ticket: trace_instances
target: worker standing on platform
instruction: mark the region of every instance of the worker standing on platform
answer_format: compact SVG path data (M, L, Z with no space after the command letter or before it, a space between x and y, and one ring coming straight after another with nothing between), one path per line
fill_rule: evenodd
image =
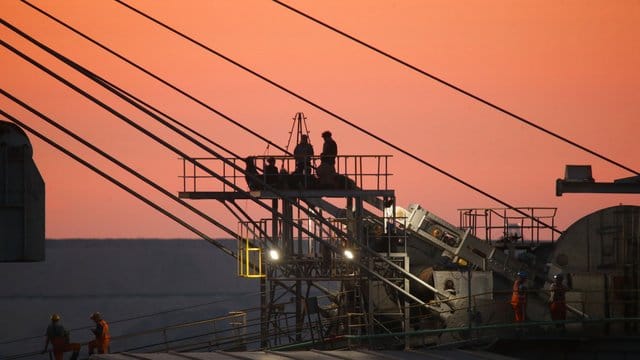
M51 323L47 328L45 346L41 354L47 353L48 343L52 344L55 360L63 360L65 352L73 351L71 358L71 360L77 360L81 346L79 343L70 343L69 333L60 322L61 318L59 314L53 314L50 319Z
M323 131L322 136L324 141L323 146L323 150L321 154L321 162L317 169L317 173L321 186L332 188L338 186L335 183L335 176L336 172L335 165L337 153L337 143L332 139L332 135L330 131Z
M561 320L566 320L566 314L567 310L565 293L566 295L567 287L563 283L563 279L564 279L562 274L558 274L553 277L554 281L550 288L550 293L549 304L551 316L552 320L556 321ZM564 327L564 324L557 324L556 327Z
M329 131L323 131L322 136L324 141L323 146L323 150L321 154L321 165L325 164L329 165L333 168L335 173L335 164L336 158L338 151L336 142L332 139L332 133Z
M311 168L311 160L314 155L314 151L313 146L309 143L307 135L303 134L300 139L300 143L295 146L294 150L294 154L296 167L294 172L298 174L310 174Z
M89 355L93 354L96 348L99 354L105 354L109 353L110 339L109 325L102 317L102 315L98 312L96 312L91 315L90 319L96 323L96 328L91 330L95 334L95 339L88 343Z
M296 145L294 149L295 167L294 175L297 177L303 176L302 180L301 182L298 177L295 181L302 187L306 188L309 184L312 166L311 161L314 155L314 151L313 146L308 142L308 135L302 134L300 138L300 143Z
M258 190L262 188L260 179L260 175L258 172L255 162L255 157L249 156L245 158L245 178L248 187L250 191Z
M526 284L527 278L527 273L523 271L519 271L517 274L517 278L514 282L511 300L511 304L513 308L515 317L515 322L521 322L525 321L526 317L527 293L527 288Z
M266 159L266 164L264 167L263 171L265 178L266 183L272 187L278 187L279 183L279 171L276 165L276 161L274 157L270 157Z

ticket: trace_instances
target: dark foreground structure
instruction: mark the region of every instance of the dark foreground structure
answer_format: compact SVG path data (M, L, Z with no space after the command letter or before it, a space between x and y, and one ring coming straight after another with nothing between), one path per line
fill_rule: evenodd
M44 245L45 237L45 189L44 182L32 158L33 152L31 144L24 131L12 122L0 121L0 262L44 261L45 257Z

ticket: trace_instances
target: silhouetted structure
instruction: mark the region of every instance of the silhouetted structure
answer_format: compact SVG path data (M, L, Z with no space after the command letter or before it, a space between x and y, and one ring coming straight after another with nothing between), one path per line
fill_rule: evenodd
M45 184L33 159L33 150L30 142L24 131L12 122L0 121L0 250L0 262L44 261L45 255Z

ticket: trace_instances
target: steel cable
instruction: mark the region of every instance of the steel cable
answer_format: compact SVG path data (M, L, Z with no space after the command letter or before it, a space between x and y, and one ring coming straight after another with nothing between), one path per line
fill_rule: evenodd
M116 2L147 19L190 42L198 46L253 75L296 98L367 135L372 138L409 157L428 167L473 190L492 200L518 212L522 215L535 221L557 233L563 233L550 225L523 212L515 207L479 188L444 170L437 166L430 163L406 150L375 134L320 105L253 70L179 31L132 6L121 0L113 0Z
M466 90L428 72L421 69L386 52L328 24L279 0L270 0L275 3L342 36L359 44L418 73L427 77L490 107L546 134L556 138L601 159L636 175L640 175L640 173L622 164L600 154L564 137L530 121L510 111Z

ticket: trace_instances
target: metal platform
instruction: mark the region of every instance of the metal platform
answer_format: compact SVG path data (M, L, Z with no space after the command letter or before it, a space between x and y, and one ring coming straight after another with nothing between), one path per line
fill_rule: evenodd
M272 191L262 190L246 192L220 191L187 191L179 192L179 197L185 199L191 199L195 200L200 199L227 200L238 200L254 198L265 199L296 198L321 198L325 197L330 198L362 197L362 198L385 197L394 197L394 190L352 190L330 189L310 189L308 190L278 190L278 193Z

